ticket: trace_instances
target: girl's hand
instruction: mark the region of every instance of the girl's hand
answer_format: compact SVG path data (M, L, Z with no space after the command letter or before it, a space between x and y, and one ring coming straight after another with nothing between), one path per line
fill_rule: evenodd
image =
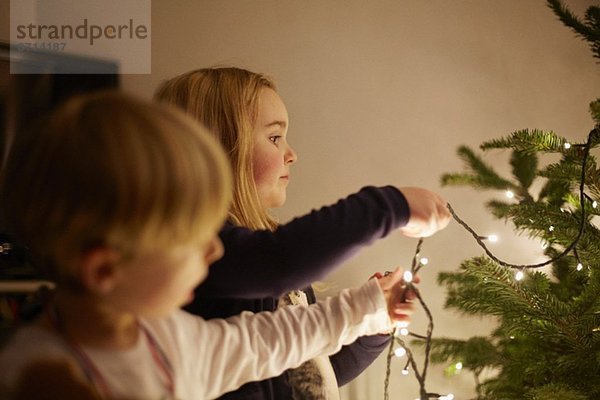
M435 193L425 189L413 187L398 188L407 200L410 211L410 217L406 226L400 228L401 233L411 238L427 237L446 227L451 219L451 215L447 207L447 202Z
M392 321L397 323L399 322L407 326L410 322L410 318L414 310L414 306L412 300L416 297L413 290L408 287L403 279L403 274L404 270L399 266L395 271L384 275L380 273L376 273L372 278L376 278L383 292L387 302L388 308L388 313ZM420 280L416 275L411 282L418 283Z

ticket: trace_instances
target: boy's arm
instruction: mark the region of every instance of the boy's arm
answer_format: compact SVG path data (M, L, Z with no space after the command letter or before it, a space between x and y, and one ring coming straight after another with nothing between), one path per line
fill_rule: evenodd
M331 206L321 208L281 226L274 231L255 231L227 224L219 234L225 249L224 257L211 266L208 278L197 290L197 298L251 298L278 297L288 291L301 288L324 277L363 247L405 225L409 218L408 204L403 194L395 186L380 187L367 187ZM187 307L193 313L194 303Z
M257 314L245 313L227 320L215 320L196 322L198 329L196 338L190 337L191 343L203 343L192 347L198 349L197 353L190 352L190 347L186 345L185 354L188 367L198 371L200 387L205 388L204 398L212 398L235 389L247 382L258 381L281 374L286 369L296 367L305 361L321 354L332 354L339 350L343 344L353 343L359 336L374 334L391 328L391 321L388 315L386 301L378 284L374 279L359 288L345 290L338 295L321 301L308 307L285 307L273 313L266 312ZM197 364L201 359L203 364L199 369Z
M330 356L329 359L336 377L337 385L341 387L357 377L386 349L391 339L390 335L372 335L360 337L354 342L344 346L336 353ZM316 297L313 288L310 286L302 290L306 293L308 303L312 304L316 302Z

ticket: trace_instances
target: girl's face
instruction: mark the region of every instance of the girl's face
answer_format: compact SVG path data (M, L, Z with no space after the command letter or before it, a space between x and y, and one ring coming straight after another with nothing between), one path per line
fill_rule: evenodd
M286 197L286 191L290 176L290 164L297 160L297 155L287 142L286 137L289 123L287 110L280 97L275 91L269 88L263 88L259 94L258 111L257 117L253 132L254 143L252 156L254 179L261 204L265 209L279 207L285 203Z
M223 246L215 231L210 239L200 245L196 243L184 244L172 247L157 248L143 252L130 261L122 270L122 282L116 294L118 303L122 309L147 317L159 317L167 314L191 301L195 287L207 277L209 265L220 258L223 253Z

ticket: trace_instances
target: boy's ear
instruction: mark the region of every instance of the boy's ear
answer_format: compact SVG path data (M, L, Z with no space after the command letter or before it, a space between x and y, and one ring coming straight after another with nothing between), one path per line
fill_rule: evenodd
M120 270L118 266L121 256L119 252L107 246L99 246L85 252L82 256L81 261L81 281L85 288L93 293L100 294L105 294L109 292L115 287L119 280L120 274Z

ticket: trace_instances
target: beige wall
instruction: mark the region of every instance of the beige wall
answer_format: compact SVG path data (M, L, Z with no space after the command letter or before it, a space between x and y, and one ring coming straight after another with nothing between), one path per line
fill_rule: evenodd
M279 215L285 220L331 202L367 184L419 185L440 191L466 220L483 233L499 232L503 240L495 246L499 255L519 263L537 261L542 254L539 245L518 236L483 212L483 201L490 198L471 190L439 188L440 174L461 168L454 151L461 144L476 146L483 141L526 127L552 129L574 141L583 140L592 125L587 109L588 103L600 93L600 71L587 46L559 22L541 0L492 0L430 1L411 0L343 1L257 0L153 1L152 15L153 51L152 76L125 76L126 89L149 97L161 80L190 69L223 64L241 66L273 75L291 115L290 141L299 154L299 161L293 169L288 202ZM455 270L462 259L482 253L459 226L453 223L447 230L424 242L424 254L432 260L422 273L422 289L436 320L435 335L464 336L488 332L491 321L469 321L443 309L444 291L435 283L438 270ZM327 279L334 289L361 283L375 271L410 262L416 241L394 235L360 254ZM376 364L343 391L346 399L382 399L385 357L381 357ZM454 393L460 400L472 395L472 378L466 373L446 379L439 368L429 373L428 390ZM416 379L399 375L403 362L395 361L392 368L391 399L411 400L417 397ZM425 314L421 310L415 317L415 330L424 332ZM581 11L594 1L569 1L574 10ZM492 159L506 160L502 153Z
M587 110L588 102L599 95L600 71L587 46L558 22L543 0L428 0L320 0L154 0L152 6L152 75L124 76L125 89L149 98L161 80L194 68L217 65L237 65L273 75L291 115L290 141L299 154L299 161L293 169L287 205L278 213L284 221L339 198L367 184L419 185L440 191L469 223L482 233L499 232L502 240L495 247L500 256L521 264L540 260L540 246L520 237L484 212L482 203L490 197L467 189L440 188L439 175L461 168L454 151L461 144L475 145L523 127L552 129L574 141L582 141L592 125ZM423 254L432 260L422 273L422 289L436 320L435 334L464 337L489 331L491 321L467 320L443 309L444 292L435 282L438 271L456 269L461 260L482 253L464 231L454 223L447 230L425 241ZM362 253L327 279L332 290L361 283L375 271L382 271L399 264L408 265L416 242L395 234ZM344 398L361 400L382 398L385 357L344 390ZM427 389L443 393L453 392L460 400L472 395L472 379L467 373L446 379L439 368L430 372ZM417 397L416 379L399 375L404 362L395 361L392 368L391 399L411 400ZM414 330L424 333L425 315L421 310L414 318ZM598 0L567 0L579 12ZM0 0L1 20L7 22L8 0ZM0 39L8 39L7 24L1 23ZM493 161L505 161L505 154L494 154Z

